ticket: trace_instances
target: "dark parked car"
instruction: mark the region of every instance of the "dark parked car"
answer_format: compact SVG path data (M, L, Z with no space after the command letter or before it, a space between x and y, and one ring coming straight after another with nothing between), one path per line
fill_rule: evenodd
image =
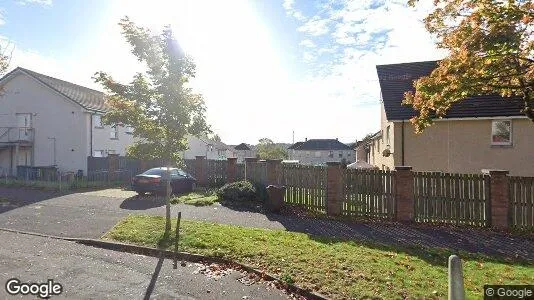
M132 178L132 190L136 191L139 195L143 195L148 192L156 194L165 194L166 189L165 182L167 167L159 167L150 169ZM176 168L170 168L172 193L177 194L189 192L193 191L196 184L196 180L194 177L180 169Z

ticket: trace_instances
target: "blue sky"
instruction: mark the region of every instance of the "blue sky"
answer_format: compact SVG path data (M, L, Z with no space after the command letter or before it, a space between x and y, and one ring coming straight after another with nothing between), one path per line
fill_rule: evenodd
M405 0L327 0L319 1L297 0L241 0L221 1L187 0L161 0L143 1L109 0L76 1L66 0L5 0L0 3L0 38L4 49L13 50L11 67L22 66L36 71L97 89L102 89L90 79L96 71L107 71L121 81L128 81L133 74L143 68L130 53L129 47L122 38L117 23L122 16L128 15L132 20L158 33L165 24L170 24L179 42L197 63L197 76L192 83L193 88L204 95L208 110L208 121L227 144L234 144L242 142L255 143L264 136L279 142L292 142L292 130L296 141L306 138L337 138L348 143L380 128L380 94L375 66L381 64L438 59L444 57L444 52L436 49L421 21L431 8L431 1L422 0L416 8L407 7Z

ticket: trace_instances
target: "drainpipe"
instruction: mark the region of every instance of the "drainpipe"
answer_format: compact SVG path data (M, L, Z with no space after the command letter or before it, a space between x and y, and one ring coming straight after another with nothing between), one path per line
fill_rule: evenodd
M405 159L404 142L405 138L404 127L404 120L402 120L401 138L401 150L402 154L401 158L402 166L406 165L405 164Z
M93 114L90 114L90 152L89 156L92 157L93 157L93 120Z

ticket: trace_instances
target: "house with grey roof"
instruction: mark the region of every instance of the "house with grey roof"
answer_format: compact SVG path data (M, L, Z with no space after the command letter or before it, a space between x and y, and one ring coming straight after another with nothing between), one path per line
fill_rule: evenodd
M234 146L230 146L231 156L228 157L233 157L237 158L237 162L240 163L244 163L246 157L255 157L257 156L257 152L254 146L245 143L241 143L239 144Z
M24 68L18 67L10 72L0 79L0 84L2 91L0 98L0 169L2 173L16 174L17 166L55 166L61 171L71 171L76 172L80 170L87 174L87 156L101 157L110 154L125 155L127 146L134 142L132 129L124 125L108 126L102 124L101 116L106 112L106 107L103 93L98 91L32 71Z
M347 145L342 143L337 139L308 139L306 138L304 142L297 142L288 148L289 156L289 160L298 160L300 164L313 165L324 165L328 162L341 162L345 164L349 164L356 161L355 150Z
M443 118L435 118L433 125L420 134L415 134L410 119L418 113L413 108L402 104L405 91L414 91L413 83L416 79L429 75L437 67L438 61L428 61L383 65L376 66L382 97L381 130L369 140L358 145L358 153L369 153L367 162L382 169L391 169L399 165L412 166L415 171L437 171L459 173L479 173L484 169L507 169L511 175L526 176L534 176L534 124L521 112L523 105L519 98L504 98L498 95L471 95L453 105Z

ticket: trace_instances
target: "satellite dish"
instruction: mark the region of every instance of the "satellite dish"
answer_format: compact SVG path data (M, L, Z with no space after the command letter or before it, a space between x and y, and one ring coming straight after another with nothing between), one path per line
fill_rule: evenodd
M384 157L388 157L393 153L389 150L391 149L384 149L382 153L382 154Z

